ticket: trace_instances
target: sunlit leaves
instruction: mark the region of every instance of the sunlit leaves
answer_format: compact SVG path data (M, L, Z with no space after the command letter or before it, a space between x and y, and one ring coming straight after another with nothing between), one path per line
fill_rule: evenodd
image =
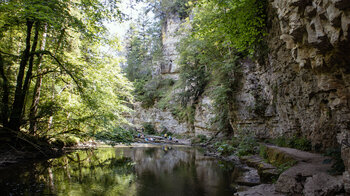
M252 54L254 51L255 46L261 42L265 31L263 29L265 25L264 20L264 9L265 1L251 0L233 0L225 1L215 0L211 1L205 0L199 0L194 10L194 18L192 24L194 30L192 35L199 39L214 39L220 37L224 37L224 39L229 46L235 48L238 52L242 52L246 51Z
M26 22L30 21L39 25L38 40L39 46L45 39L46 45L43 51L39 51L40 46L33 53L43 53L42 63L37 64L39 55L34 55L33 78L29 84L24 111L23 130L28 129L28 114L31 106L36 79L40 76L42 77L39 110L36 116L39 126L37 134L43 136L52 135L77 129L83 132L109 130L125 122L124 114L131 110L125 105L132 101L132 85L121 72L119 65L121 59L101 53L101 46L107 44L116 51L120 49L119 41L116 37L106 36L105 21L123 20L123 15L119 9L119 0L14 0L10 1L0 1L0 51L14 55L5 55L5 67L10 89L9 102L13 101L14 87L16 83L16 76L19 65L18 58L12 57L21 55L25 45Z

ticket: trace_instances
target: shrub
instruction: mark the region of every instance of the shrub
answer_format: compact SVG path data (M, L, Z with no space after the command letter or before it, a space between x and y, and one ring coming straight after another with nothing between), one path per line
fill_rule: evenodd
M163 79L159 77L157 77L150 80L138 80L134 83L135 89L134 93L136 94L136 99L142 103L141 107L147 108L152 107L155 103L155 102L160 100L161 99L166 97L171 86L172 87L175 83L176 82L172 79Z
M244 156L252 154L255 154L257 149L256 150L257 144L257 142L255 138L251 135L247 135L245 136L240 138L240 142L237 148L237 153L235 153L239 156Z
M312 147L311 143L312 142L307 139L302 137L293 136L292 138L287 138L283 136L284 137L280 137L273 139L267 141L278 146L282 147L286 147L293 148L305 151L311 151Z
M255 137L253 135L247 134L242 134L237 137L233 137L231 140L222 142L218 142L214 144L214 146L220 154L225 155L234 154L238 156L244 156L257 153L258 148L258 144Z
M116 127L111 131L104 131L94 134L94 137L98 140L100 140L105 142L108 144L114 145L117 143L129 143L133 141L133 137L132 132L131 132L120 127Z
M151 124L153 123L147 122L145 123L143 123L143 125L144 129L147 134L156 134L156 131L153 125Z
M215 146L217 151L222 155L229 155L234 153L236 149L235 147L230 144L226 142L217 142L213 145Z

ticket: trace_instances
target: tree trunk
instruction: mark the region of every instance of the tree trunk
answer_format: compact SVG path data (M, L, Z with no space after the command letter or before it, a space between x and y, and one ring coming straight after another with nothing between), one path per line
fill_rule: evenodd
M27 28L26 43L26 47L23 53L20 63L19 71L17 77L17 82L15 92L15 96L12 108L12 110L9 123L9 128L15 131L19 131L20 124L22 111L21 100L20 102L22 95L22 87L24 74L26 65L27 65L30 54L30 48L31 42L30 44L31 38L32 28L34 23L33 21L27 20Z
M29 117L30 121L30 129L29 127L30 134L35 135L37 131L37 115L38 107L40 99L41 88L43 76L41 68L42 54L40 54L36 63L38 76L37 76L34 90L33 95L33 99L32 104L30 109L30 113ZM45 50L46 41L47 33L47 23L44 27L44 29L41 46L40 49L41 51Z
M22 113L24 110L24 104L25 98L28 88L30 79L32 74L32 70L34 58L34 55L30 55L30 49L31 33L34 22L29 20L27 20L27 28L26 47L23 53L23 55L20 64L19 72L17 77L17 81L14 102L12 107L12 111L9 124L9 128L15 131L19 131L20 129L22 118L23 118ZM37 44L39 31L39 25L37 21L36 23L35 34L31 51L35 52ZM29 65L23 86L22 86L25 69L26 66L28 62L29 59Z
M2 86L3 90L2 104L3 104L1 109L1 113L2 123L4 127L6 127L8 126L9 110L9 104L8 106L9 100L9 93L8 80L5 74L4 67L4 63L1 53L0 55L0 74L2 78L3 82Z

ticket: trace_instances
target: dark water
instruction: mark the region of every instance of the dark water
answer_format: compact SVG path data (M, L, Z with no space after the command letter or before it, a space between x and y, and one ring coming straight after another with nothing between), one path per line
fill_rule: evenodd
M102 148L94 150L83 150L74 152L59 158L37 163L32 163L4 170L0 170L0 187L1 195L104 195L123 195L130 196L134 195L145 196L188 196L216 195L220 196L233 195L233 190L229 187L232 182L232 172L233 166L203 155L200 150L189 147L161 146L152 146L150 147L130 147Z

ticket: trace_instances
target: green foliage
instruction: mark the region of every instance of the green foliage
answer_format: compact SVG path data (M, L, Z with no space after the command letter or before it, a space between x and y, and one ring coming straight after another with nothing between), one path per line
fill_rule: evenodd
M282 163L277 161L271 161L272 157L269 157L267 152L267 148L265 145L261 144L260 143L259 150L259 156L264 159L265 159L265 161L272 164L277 167L276 168L278 173L278 175L271 177L271 176L267 179L265 179L270 181L270 180L274 183L276 182L280 174L282 174L282 173L296 164L297 164L297 161L295 160L289 160Z
M28 121L35 121L37 129L31 133L38 137L49 138L55 137L62 142L75 143L73 137L83 137L88 133L95 133L111 130L115 127L127 122L123 116L131 110L126 105L133 100L132 91L132 85L123 75L119 66L121 59L101 52L101 45L107 45L111 48L119 48L118 40L107 35L104 21L121 20L123 15L118 9L119 1L113 0L104 1L92 0L63 1L57 0L48 1L38 0L21 0L19 1L8 1L0 3L0 52L4 55L4 66L6 73L1 76L1 81L8 79L8 86L2 85L0 91L2 101L7 97L2 92L8 91L8 103L2 103L1 106L7 105L10 110L8 116L2 117L4 121L18 119L21 130L25 131L33 126ZM24 100L23 108L20 104L15 104L17 95L23 95L16 100ZM21 111L22 116L12 116L15 111ZM24 58L26 52L26 48L30 49L28 58ZM28 81L28 87L23 83L24 79ZM32 113L34 106L38 108L36 112ZM78 135L74 130L79 130Z
M115 145L118 143L129 143L133 141L133 136L131 132L132 131L126 130L120 127L117 127L110 131L107 131L99 132L93 135L97 140L100 140L105 142L111 145Z
M311 143L308 139L301 137L293 136L292 138L288 138L283 136L277 138L268 140L268 142L269 142L281 147L286 147L293 148L305 151L311 151L312 147Z
M230 142L224 141L222 142L216 142L214 145L215 149L216 147L217 152L218 152L222 155L229 155L234 153L236 149L233 145L230 144Z
M54 137L49 140L52 145L59 148L66 147L68 147L76 145L81 141L80 137L77 136L72 134L61 134L59 135Z
M126 42L127 46L126 47L127 54L126 55L126 65L125 71L127 76L130 81L141 80L151 80L151 74L155 61L160 61L162 58L161 28L160 21L152 19L145 12L138 16L136 23L131 25L131 26L127 33Z
M136 96L136 100L141 102L142 103L142 107L147 108L152 107L155 103L157 101L161 100L161 99L166 97L169 93L168 92L174 84L174 80L170 79L161 79L160 77L156 77L151 80L148 81L144 80L137 80L135 83L135 90L134 92Z
M188 16L187 9L191 7L193 14L193 19L184 24L184 28L178 31L185 34L181 40L177 48L180 57L177 63L180 68L180 79L177 84L167 89L160 89L152 79L147 78L149 74L145 71L127 71L130 80L137 78L135 85L136 89L137 99L142 102L143 107L152 107L157 100L158 102L157 107L170 110L175 117L179 120L188 122L190 124L194 124L195 106L200 98L207 89L214 103L214 107L216 116L212 121L212 127L219 130L232 131L230 121L233 117L230 112L235 106L234 96L239 84L240 74L240 60L244 57L254 52L254 49L261 45L262 40L264 33L264 23L265 1L248 0L240 1L236 0L224 1L214 1L202 0L194 2L183 0L165 0L161 1L149 1L150 7L157 16L162 19L171 13L178 13L182 19ZM129 59L130 69L136 70L135 67L139 69L147 67L145 64L151 57L153 53L147 52L147 46L144 50L142 46L141 37L135 33L132 42L136 48L129 48ZM136 77L132 73L142 73Z
M236 154L234 155L240 156L244 156L254 154L256 154L258 150L258 144L256 139L253 135L249 134L242 133L237 136L238 137L234 137L230 140L221 142L215 142L214 146L220 154L225 155Z
M289 161L278 165L274 165L277 166L278 176L288 169L295 165L297 162L298 161L292 160L294 161ZM278 178L274 179L273 180L273 181L277 181Z
M164 17L168 16L169 14L173 14L177 13L181 19L183 19L189 16L189 11L188 9L190 8L189 1L190 0L147 0L149 4L149 9L152 9L156 16L156 17L161 19L164 20Z
M263 159L267 159L268 157L266 150L267 150L266 146L261 144L259 146L259 156L263 158Z
M81 150L70 153L58 158L52 159L35 165L32 171L39 174L34 176L23 175L25 180L21 181L24 184L29 181L34 182L51 182L55 184L55 189L43 189L43 187L38 185L35 188L36 194L43 195L115 195L135 195L137 192L135 169L135 162L133 162L131 158L125 156L124 150L117 150L114 148L101 148L93 150ZM31 194L29 189L25 194ZM19 194L24 192L14 192Z
M179 104L176 104L172 106L171 111L172 115L174 115L176 119L180 121L181 122L186 122L190 124L193 124L195 119L195 106L190 104L185 106L183 106Z
M162 126L161 130L162 130L159 135L162 136L164 136L166 134L169 136L173 136L174 134L174 133L169 131L166 127Z
M289 146L292 146L290 147L295 148L301 150L307 151L311 151L312 149L311 141L307 139L302 137L298 137L294 136L289 142Z
M145 132L148 134L153 134L151 135L156 134L156 130L153 125L152 123L148 122L144 123L143 122L143 127Z
M241 136L237 138L233 138L239 141L236 142L240 142L239 143L237 147L237 150L236 154L239 156L244 156L254 154L256 153L257 147L258 145L256 140L254 136L250 135L244 135L246 136Z
M264 35L265 19L265 7L267 3L265 0L262 1L258 0L233 0L225 1L215 0L211 1L207 0L199 0L194 10L193 26L195 29L194 35L200 39L210 39L222 37L225 41L223 44L233 48L240 52L246 52L253 54L254 50L262 41Z
M214 102L214 107L216 115L212 120L211 118L212 127L216 127L217 129L229 132L233 131L230 124L230 119L232 119L230 112L235 106L235 94L238 88L238 84L240 76L238 61L238 57L233 57L232 59L228 59L225 63L217 68L213 73L215 79L214 82L214 87L210 95Z

